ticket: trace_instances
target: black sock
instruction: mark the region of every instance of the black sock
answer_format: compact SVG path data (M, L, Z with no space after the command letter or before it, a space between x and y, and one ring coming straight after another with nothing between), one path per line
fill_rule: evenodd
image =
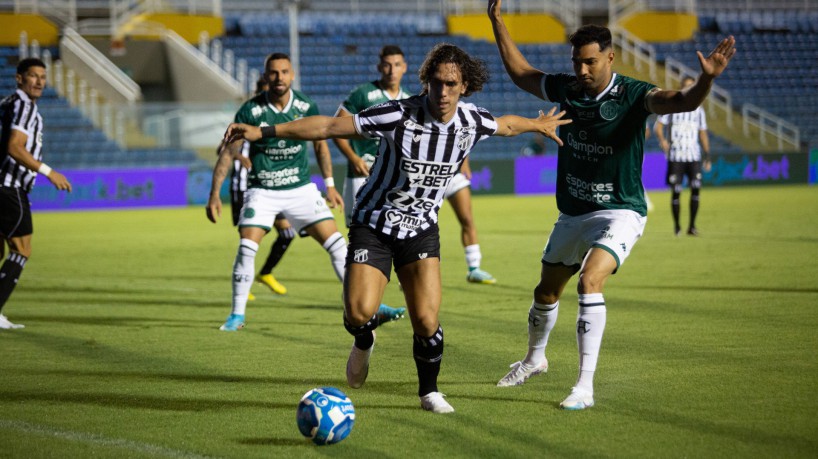
M376 313L368 322L360 326L354 326L350 324L344 316L344 325L347 331L354 336L355 342L355 347L356 347L362 350L368 350L374 343L374 331L380 323Z
M674 190L672 194L671 206L672 210L672 214L674 221L674 228L677 233L680 229L679 219L680 217L680 194Z
M695 188L691 190L690 207L690 223L689 227L692 229L696 227L695 222L697 214L699 207L699 198L700 188Z
M279 231L279 234L272 246L269 254L264 264L259 273L261 275L270 274L277 264L279 263L287 249L295 237L295 231L291 228L287 228Z
M436 332L430 337L422 337L415 334L414 337L413 350L418 376L419 384L418 395L423 396L432 392L438 392L437 380L440 369L444 346L444 336L442 328L439 326Z
M0 268L0 312L2 309L15 287L28 258L16 252L10 252L6 260Z

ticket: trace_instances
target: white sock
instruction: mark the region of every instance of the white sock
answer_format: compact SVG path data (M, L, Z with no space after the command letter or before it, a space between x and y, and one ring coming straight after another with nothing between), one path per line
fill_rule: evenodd
M258 248L258 244L252 240L242 238L240 242L233 268L233 293L232 314L245 315L246 306L254 275L254 261Z
M528 327L528 352L522 363L529 367L535 367L541 364L545 359L545 350L549 335L557 320L559 302L546 305L533 302L529 310Z
M322 246L329 253L332 265L338 279L343 282L344 278L345 260L347 253L347 244L340 232L335 232L326 239Z
M482 256L479 244L475 244L464 247L465 257L467 265L470 271L479 268L481 263Z
M579 294L579 309L577 321L577 339L579 354L579 365L580 373L576 386L593 394L593 378L596 367L602 339L606 322L606 309L603 293Z

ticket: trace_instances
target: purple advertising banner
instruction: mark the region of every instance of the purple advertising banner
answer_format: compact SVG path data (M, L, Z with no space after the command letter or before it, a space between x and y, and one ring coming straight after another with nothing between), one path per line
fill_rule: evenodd
M70 181L73 189L71 193L56 190L46 177L39 176L30 196L33 211L46 210L65 210L176 206L184 206L188 204L186 189L189 171L185 168L167 168L161 169L93 170L69 170L61 171Z
M545 156L522 156L515 159L515 194L552 194L556 192L557 155L547 155ZM648 190L661 189L665 188L666 161L663 153L648 152L644 156L642 176L644 186Z

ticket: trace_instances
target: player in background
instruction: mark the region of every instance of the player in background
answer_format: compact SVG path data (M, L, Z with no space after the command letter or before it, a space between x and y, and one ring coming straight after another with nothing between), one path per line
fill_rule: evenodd
M380 79L363 84L353 89L338 109L336 116L351 116L367 108L392 100L404 99L412 95L400 85L407 68L404 54L400 47L388 44L381 49L377 69L380 74ZM472 210L470 185L471 172L465 160L462 170L453 179L445 192L445 197L450 203L461 226L461 240L468 269L467 278L468 282L491 284L496 282L495 278L487 272L480 269L482 257ZM334 142L348 161L347 173L343 191L346 223L349 228L357 194L366 181L371 167L378 153L379 139L352 139L334 138Z
M697 52L702 71L695 84L683 90L662 90L649 83L636 80L613 72L614 53L610 30L604 27L584 25L571 35L573 74L548 74L531 66L511 38L502 18L500 0L488 0L488 13L501 57L508 73L517 86L537 97L557 103L575 122L560 129L561 147L558 152L556 201L560 214L543 252L541 274L528 315L528 351L524 359L513 364L510 371L499 381L498 386L520 385L529 377L545 372L548 367L545 350L549 334L557 319L560 296L571 277L578 272L579 307L577 321L577 339L579 354L579 377L569 396L559 404L563 409L579 410L594 406L593 380L606 321L606 304L602 290L608 278L621 267L644 230L647 214L641 175L646 121L649 115L690 111L699 106L709 92L715 78L723 72L735 52L733 36L722 40L707 57Z
M34 185L38 173L46 176L56 189L70 192L73 188L66 177L42 162L43 120L38 110L37 102L46 86L46 66L39 58L25 58L18 63L15 76L17 88L14 93L0 101L0 181L0 235L4 242L0 242L0 258L4 253L6 244L9 249L8 256L0 268L0 329L22 329L25 325L13 323L1 312L12 293L32 252L32 242L33 225L28 194Z
M659 116L654 125L654 130L661 147L668 160L667 183L672 189L671 206L674 223L674 233L677 237L681 233L680 218L680 199L685 176L691 191L690 202L690 218L687 234L696 237L698 233L695 222L699 206L702 181L702 170L709 172L711 168L709 138L705 110L700 106L693 111ZM681 86L682 91L696 83L694 78L687 76L682 79Z
M252 164L248 177L248 187L239 219L240 242L233 269L233 289L232 312L219 330L235 331L244 327L247 300L253 278L255 256L262 238L271 230L276 216L282 213L298 232L304 231L318 241L329 254L332 266L339 280L343 281L347 244L337 227L332 213L326 202L331 206L344 205L334 186L329 148L326 141L317 139L313 142L316 158L327 188L326 201L310 178L307 156L307 142L278 139L250 142L249 158ZM258 126L270 126L304 117L318 114L318 108L308 96L291 88L294 75L289 55L275 52L266 58L264 76L269 86L268 90L245 102L236 114L235 121L249 123ZM226 144L215 167L209 201L206 209L208 218L215 223L221 214L220 189L232 159L238 155L245 142L237 140ZM404 311L381 305L380 313L386 321L401 318Z
M286 287L282 284L271 274L296 236L295 231L283 215L279 214L275 218L274 226L278 236L272 245L264 264L255 278L256 282L263 284L275 293L282 295L287 293ZM231 180L230 192L231 198L231 210L233 225L238 226L240 211L244 202L244 195L247 190L248 173L252 165L249 159L249 144L245 142L240 151L240 155L234 159ZM268 85L264 77L260 77L256 84L255 96L267 91ZM251 301L255 299L254 295L250 292L247 299ZM220 145L217 154L221 153L222 145Z
M272 137L310 140L329 138L380 138L379 150L367 181L359 193L352 217L344 287L345 309L344 324L354 341L347 364L347 383L354 388L362 387L367 377L378 321L376 311L390 277L393 264L402 286L414 332L413 351L418 377L418 393L422 409L438 413L447 413L455 411L438 390L437 382L444 350L444 335L438 316L441 301L440 248L437 213L443 200L443 192L475 144L493 135L511 136L529 132L540 132L559 142L555 132L558 126L570 122L551 112L532 119L511 115L495 118L488 111L460 99L480 90L489 77L485 65L454 45L444 43L436 46L429 52L419 72L423 91L421 95L382 104L362 111L351 117L330 117L312 116L289 123L261 128L244 124L231 124L225 136L231 141L267 139Z

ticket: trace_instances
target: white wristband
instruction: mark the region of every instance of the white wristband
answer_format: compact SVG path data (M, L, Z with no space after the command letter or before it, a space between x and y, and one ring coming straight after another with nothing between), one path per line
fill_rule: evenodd
M327 188L331 187L335 187L334 178L332 177L325 177L324 180L325 185Z
M53 169L46 164L42 162L38 169L38 172L43 175L47 177L49 176Z

